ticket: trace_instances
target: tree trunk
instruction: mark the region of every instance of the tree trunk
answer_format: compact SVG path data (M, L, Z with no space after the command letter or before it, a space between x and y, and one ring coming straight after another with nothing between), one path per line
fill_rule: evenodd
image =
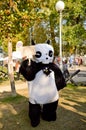
M14 77L13 66L12 53L12 43L10 42L8 42L8 58L9 56L8 61L8 70L10 82L12 94L14 96L16 96L16 91L15 86Z

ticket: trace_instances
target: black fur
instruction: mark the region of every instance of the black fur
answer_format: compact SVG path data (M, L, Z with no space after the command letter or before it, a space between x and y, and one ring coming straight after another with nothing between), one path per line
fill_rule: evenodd
M56 119L56 112L58 105L58 101L54 101L56 102L48 103L43 105L42 115L42 119L48 121L55 121Z
M50 44L50 40L47 40L47 44Z
M66 85L66 84L65 80L61 71L57 65L53 63L47 64L37 63L33 61L31 61L31 65L27 65L30 63L28 62L30 61L27 60L23 61L21 65L20 70L19 72L24 76L27 81L30 81L34 79L37 72L41 70L45 71L44 70L47 66L48 70L50 70L54 71L55 76L55 80L58 91L59 90L65 87Z
M57 90L59 90L65 87L66 85L66 84L65 80L61 71L57 65L53 63L45 64L41 63L37 63L33 61L32 60L30 66L29 64L29 60L27 59L28 60L24 60L21 64L20 69L20 73L24 76L27 81L31 81L34 80L35 77L37 73L41 70L43 70L43 73L46 74L47 77L53 70L55 76L55 80L57 88ZM29 114L28 112L31 121L31 125L34 127L36 127L40 122L40 116L42 116L42 119L48 121L55 121L56 119L56 112L58 105L58 99L57 101L49 103L43 104L42 103L43 107L41 108L40 104L31 104L33 103L29 102L29 112L28 110Z
M33 104L29 102L29 113L28 114L31 120L31 124L34 128L35 127L40 123L40 116L42 116L42 119L48 121L55 121L56 119L56 112L58 105L58 101L56 101L51 103L45 104L43 104L43 108L41 108L40 104Z
M41 108L39 104L33 104L29 102L29 110L28 114L31 120L31 124L34 128L35 127L40 123L40 118Z
M33 39L31 41L32 46L33 45L35 45L35 43Z

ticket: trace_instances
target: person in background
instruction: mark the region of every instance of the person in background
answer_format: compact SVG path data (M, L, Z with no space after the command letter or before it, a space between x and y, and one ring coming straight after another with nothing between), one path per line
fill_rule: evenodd
M20 61L17 61L15 65L15 69L17 76L18 81L20 76L19 70L20 66Z
M73 54L69 57L69 61L70 67L73 67L74 63L74 55Z
M82 65L82 58L80 56L78 59L78 66Z
M70 75L68 69L67 59L63 60L63 74L65 79L69 77Z

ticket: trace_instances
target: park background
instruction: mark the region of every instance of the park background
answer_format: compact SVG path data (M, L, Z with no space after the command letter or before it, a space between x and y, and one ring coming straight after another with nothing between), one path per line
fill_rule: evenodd
M3 50L4 56L8 56L8 47L9 39L11 39L12 46L12 50L15 51L16 49L16 44L18 41L22 41L24 46L29 45L31 45L31 39L33 38L36 42L37 43L42 43L49 39L55 50L55 56L59 56L59 12L56 11L55 5L57 1L58 0L4 0L0 0L0 43L1 53ZM11 92L11 88L9 80L10 79L3 74L0 78L0 129L3 130L16 130L29 130L27 129L33 130L33 129L30 125L30 121L29 121L27 113L28 109L28 92L26 82L22 77L18 80L16 80L15 73L14 73L16 96L13 96ZM45 130L49 129L54 130L70 130L74 129L79 130L85 130L86 128L86 87L81 85L77 86L76 86L72 84L68 84L67 87L60 92L60 98L59 107L57 111L58 117L57 121L49 123L41 120L41 124L36 128L34 129L41 130ZM67 56L67 58L71 54L82 56L85 56L86 52L86 1L82 0L64 0L65 6L65 7L62 13L62 19L63 17L62 26L62 50L63 56ZM0 69L2 70L2 65ZM73 69L75 68L71 68L71 70Z

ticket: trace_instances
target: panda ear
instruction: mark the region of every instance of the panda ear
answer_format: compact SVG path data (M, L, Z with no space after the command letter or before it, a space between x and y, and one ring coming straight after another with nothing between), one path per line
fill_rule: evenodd
M47 43L48 44L50 44L50 40L48 38Z
M35 43L33 39L31 41L32 46L33 45L35 45Z

